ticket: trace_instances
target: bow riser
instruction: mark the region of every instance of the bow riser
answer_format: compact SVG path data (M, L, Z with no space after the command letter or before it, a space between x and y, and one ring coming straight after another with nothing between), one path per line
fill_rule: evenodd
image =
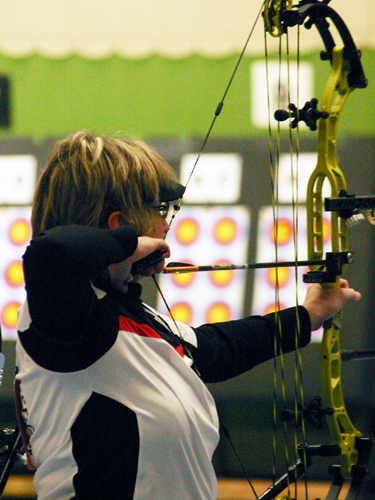
M341 312L330 321L330 327L325 327L321 347L322 391L323 406L333 408L333 415L326 415L326 420L333 443L339 445L341 449L340 461L341 465L341 474L346 479L350 479L351 475L352 467L357 464L358 458L358 452L355 448L355 440L362 435L353 425L348 415L344 402L341 380L341 361L340 340L339 336L340 328Z
M348 72L343 54L344 50L335 47L332 53L333 57L330 76L325 89L322 102L322 110L329 112L329 118L319 121L319 140L317 165L308 183L307 200L308 259L321 259L323 255L323 201L322 190L325 179L329 181L331 189L331 196L338 197L341 191L346 190L346 184L344 176L336 160L337 128L341 110L346 99L353 89L348 86L347 81ZM355 448L356 437L360 437L361 433L355 429L348 415L345 407L341 381L341 362L340 341L341 313L339 313L325 325L321 348L322 389L323 405L333 410L332 415L326 415L326 419L333 443L339 445L341 449L340 461L341 465L341 473L344 478L350 478L353 466L357 464L358 458L358 452ZM332 252L348 251L347 228L345 220L341 218L337 212L331 212L331 240ZM324 286L339 287L339 276L335 283Z
M321 260L323 255L323 183L327 179L330 185L332 197L338 197L341 191L346 189L346 181L336 159L337 131L340 114L346 99L353 89L346 85L346 73L343 69L344 64L343 49L334 48L333 53L333 59L330 76L325 89L322 101L322 111L326 111L330 116L326 119L320 119L319 124L318 147L318 158L316 167L309 179L307 190L307 225L308 251L309 259ZM331 212L331 228L332 252L348 251L347 232L347 225L339 216L337 212ZM337 88L339 93L333 98Z

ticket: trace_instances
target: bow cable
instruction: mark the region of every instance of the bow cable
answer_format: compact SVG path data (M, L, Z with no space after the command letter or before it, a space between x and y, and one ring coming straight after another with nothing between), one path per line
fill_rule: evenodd
M255 28L261 15L267 0L263 0L261 7L257 15L250 32L248 36L238 59L229 80L222 97L220 101L215 110L214 116L204 139L200 150L195 161L186 183L185 188L186 190L195 170L198 163L205 149L213 128L215 124L216 120L220 114L224 105L225 100L244 55L249 43Z

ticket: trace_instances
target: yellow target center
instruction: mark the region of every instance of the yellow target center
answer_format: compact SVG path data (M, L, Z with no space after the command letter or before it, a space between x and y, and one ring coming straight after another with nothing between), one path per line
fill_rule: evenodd
M236 236L237 232L237 227L236 222L231 219L227 218L221 220L215 225L214 230L214 236L217 241L222 244L228 244L232 242Z
M9 285L16 287L22 285L24 282L24 275L22 263L21 261L17 261L10 263L5 271L6 282L7 281Z
M16 328L17 324L18 310L20 306L21 305L17 302L12 302L7 304L4 308L2 312L2 321L5 326L10 329Z
M228 305L224 303L218 303L214 304L208 309L207 314L207 321L210 323L214 323L226 321L230 320L230 311Z
M178 224L176 231L176 238L181 244L188 245L192 244L197 239L199 232L199 227L196 221L192 219L185 219Z
M173 318L177 321L179 321L188 324L191 322L192 313L191 309L189 305L184 303L180 303L178 304L177 304L171 308L171 314Z
M23 219L15 220L10 227L9 231L9 235L10 239L14 244L19 245L24 245L30 240L31 232L30 226L29 222Z

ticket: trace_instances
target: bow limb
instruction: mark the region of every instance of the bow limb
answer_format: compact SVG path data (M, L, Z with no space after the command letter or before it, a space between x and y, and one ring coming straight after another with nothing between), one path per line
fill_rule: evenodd
M309 259L321 259L323 252L323 208L322 189L324 180L328 179L331 189L331 197L338 197L342 191L346 191L346 184L344 176L336 160L336 142L338 122L341 111L346 99L353 89L348 86L347 76L348 72L343 55L343 49L334 47L332 55L332 69L324 92L321 109L329 114L328 118L319 122L318 155L317 165L309 181L307 191L307 211L308 255ZM358 452L356 448L356 438L362 435L353 425L346 410L342 389L341 377L340 329L341 311L325 325L321 349L322 390L324 406L333 409L332 415L325 415L333 443L340 446L341 475L345 478L351 478L352 468L358 461ZM331 230L332 252L348 252L347 226L346 221L336 212L331 212ZM339 287L339 275L334 283L325 286ZM337 88L337 97L333 97ZM312 270L316 269L313 265Z

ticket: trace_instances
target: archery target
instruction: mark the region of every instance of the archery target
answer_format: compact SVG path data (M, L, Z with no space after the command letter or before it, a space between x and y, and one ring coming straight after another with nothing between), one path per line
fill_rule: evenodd
M303 282L303 275L308 271L307 267L299 267L296 274L295 267L257 269L255 273L252 313L262 315L273 312L275 308L275 301L278 301L280 309L295 306L297 301L300 305L304 299L308 285ZM292 206L278 206L278 228L276 232L274 227L273 206L266 206L259 211L256 262L275 262L275 243L277 238L277 261L295 261L295 247L293 225L293 211ZM298 206L298 230L296 247L299 261L307 260L307 241L306 206ZM323 224L324 253L330 250L330 225L329 218L324 217ZM322 329L312 333L312 340L317 342L321 341Z
M199 265L212 264L245 263L247 259L248 238L250 226L250 212L247 207L239 206L205 207L183 206L178 219L174 221L168 234L167 240L171 248L171 262L184 262ZM160 275L160 285L167 302L175 319L182 322L197 326L204 323L232 320L243 316L243 311L246 271L235 270L223 271ZM156 308L162 313L168 314L167 308L160 297Z
M317 164L318 155L314 152L299 152L301 153L291 155L288 153L280 154L279 163L275 180L275 193L278 184L278 202L284 204L292 204L293 200L298 200L298 203L305 203L306 201L308 182ZM331 196L331 188L328 179L325 179L322 188L322 199Z
M36 181L37 161L35 157L31 155L2 155L0 158L0 204L17 205L24 205L32 203Z
M22 256L31 237L31 227L30 223L31 211L31 207L4 207L0 209L0 234L1 248L0 271L0 315L3 339L15 339L18 308L25 299L24 280L22 264Z
M239 200L241 189L241 183L243 167L243 157L236 153L205 153L199 156L199 163L197 163L198 153L184 154L181 159L181 165L180 182L185 186L189 179L189 186L184 196L184 202L194 204L217 203L224 204L234 203ZM190 177L193 170L195 175Z
M284 128L288 128L289 124L289 119L283 122L278 122L273 118L275 111L279 109L288 110L289 101L302 108L306 102L311 100L311 96L314 95L313 88L313 67L310 63L302 62L298 63L295 61L279 63L277 60L269 61L266 67L265 59L254 62L251 66L251 116L254 125L260 127L269 127L269 115L271 118L271 127L276 127L279 125Z

